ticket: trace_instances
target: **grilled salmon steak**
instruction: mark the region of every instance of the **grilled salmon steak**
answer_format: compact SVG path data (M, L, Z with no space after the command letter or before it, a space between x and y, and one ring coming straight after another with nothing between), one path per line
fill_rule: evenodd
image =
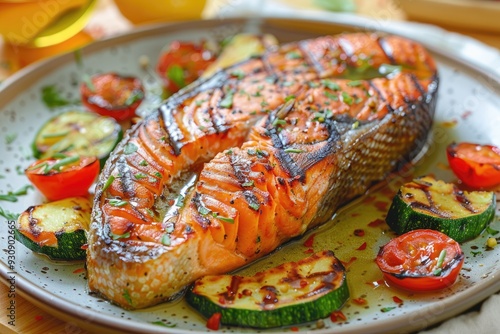
M204 275L225 273L247 264L277 249L281 244L328 220L339 206L365 192L375 182L381 180L402 163L408 162L417 155L426 141L434 113L438 80L435 63L427 51L419 44L401 37L356 33L324 37L287 44L216 73L208 79L200 79L165 101L162 106L128 131L107 162L97 184L87 255L88 282L90 290L127 309L143 308L174 298L185 286Z

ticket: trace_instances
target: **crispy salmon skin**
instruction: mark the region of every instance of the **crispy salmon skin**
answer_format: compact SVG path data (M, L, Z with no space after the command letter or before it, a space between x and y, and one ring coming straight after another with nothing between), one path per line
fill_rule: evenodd
M283 243L328 220L341 205L365 192L375 182L381 180L402 163L411 161L424 145L432 123L438 85L437 70L432 57L421 45L401 37L357 33L323 37L287 44L216 73L208 79L200 79L164 102L162 106L131 129L107 161L97 185L87 255L88 282L90 290L127 309L144 308L173 298L187 285L203 275L224 273L236 269L270 253Z

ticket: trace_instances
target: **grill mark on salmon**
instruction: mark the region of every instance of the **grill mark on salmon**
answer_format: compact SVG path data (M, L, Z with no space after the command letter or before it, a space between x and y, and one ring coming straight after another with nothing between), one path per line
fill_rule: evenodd
M129 131L108 160L97 184L87 257L89 289L125 308L141 308L174 298L183 287L202 275L222 273L236 269L274 250L283 243L328 220L340 205L365 192L372 183L381 180L398 165L410 161L424 144L431 125L436 101L437 73L432 58L420 45L399 37L387 36L382 39L390 56L380 44L381 37L373 34L346 34L339 37L328 36L289 44L216 73L211 78L199 80L168 99L162 106ZM172 195L179 191L178 183L187 175L199 173L193 186L183 190L184 201L172 200ZM402 70L387 77L371 77L382 64L392 63L391 58ZM110 198L125 199L130 203L120 208L109 205ZM102 187L110 175L119 176L105 192ZM174 204L161 218L164 209L157 206L169 200ZM129 143L138 148L131 154L123 154ZM366 80L349 80L353 72ZM110 238L111 231L128 234ZM147 178L134 176L138 173L148 174ZM141 166L142 159L151 165Z

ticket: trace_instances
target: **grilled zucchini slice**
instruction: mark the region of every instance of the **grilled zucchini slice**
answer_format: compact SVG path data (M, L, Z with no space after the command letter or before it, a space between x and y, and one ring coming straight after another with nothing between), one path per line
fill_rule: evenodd
M32 145L34 156L39 159L53 156L56 153L64 152L82 156L95 156L100 160L101 168L111 152L122 137L122 128L112 117L105 117L89 112L71 110L58 115L46 122L39 131L36 136Z
M432 229L442 232L458 242L463 242L477 237L493 219L495 212L496 200L494 192L484 191L473 191L469 192L460 190L456 185L437 180L431 176L425 176L416 179L402 186L393 201L386 219L387 224L399 235L417 229Z
M334 311L340 309L349 297L344 267L331 251L323 251L297 262L289 262L268 270L260 272L250 277L244 277L236 275L214 275L206 276L196 281L189 289L186 296L188 303L207 318L216 313L221 313L221 324L235 325L259 328L268 328L291 325L308 322L327 317Z
M84 260L87 252L82 248L87 242L87 233L89 226L92 207L91 203L86 197L75 197L30 207L19 216L15 232L16 239L34 252L46 255L53 260Z

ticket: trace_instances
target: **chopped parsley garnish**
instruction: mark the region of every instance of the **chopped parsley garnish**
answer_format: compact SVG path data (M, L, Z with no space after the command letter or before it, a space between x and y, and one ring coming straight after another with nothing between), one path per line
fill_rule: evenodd
M260 105L263 107L267 106L270 104L268 102L263 100L264 101L261 101Z
M287 95L289 96L285 97L285 102L287 102L293 99L295 99L295 95Z
M308 86L311 88L315 88L319 87L319 84L316 82L309 81L308 83L307 81Z
M394 307L385 307L380 310L385 313L390 311L396 308L397 307L392 306Z
M137 145L136 145L133 143L127 143L124 148L123 151L123 152L125 155L129 155L137 151L138 149Z
M359 121L355 121L352 125L351 128L353 129L357 129L359 126Z
M203 216L204 216L210 213L211 211L203 205L199 205L198 208L198 212Z
M161 173L159 172L155 172L154 174L156 177L161 179L163 177Z
M151 322L151 324L167 327L171 328L176 327L176 324L167 324L161 321L154 321L156 322Z
M146 160L142 160L139 164L141 166L148 166L148 162Z

